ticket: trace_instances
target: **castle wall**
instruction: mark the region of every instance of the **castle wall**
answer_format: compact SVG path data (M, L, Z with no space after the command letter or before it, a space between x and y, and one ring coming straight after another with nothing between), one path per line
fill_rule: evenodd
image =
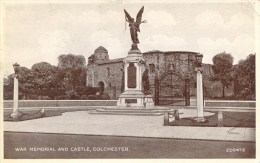
M143 53L143 57L145 60L148 67L149 73L149 77L150 89L153 96L155 93L155 89L154 80L155 82L156 69L159 68L159 76L171 69L181 76L183 80L188 77L190 78L190 93L191 97L196 95L196 72L194 71L195 67L195 57L196 53L192 52L170 52L152 51L150 52ZM104 62L97 61L96 63L89 64L87 70L87 85L97 87L99 82L103 82L105 86L105 94L109 95L110 99L117 99L121 93L122 79L123 72L122 71L124 64L122 59L116 59L112 60L107 60ZM210 64L203 64L203 78L204 92L205 96L210 97L222 97L222 84L219 82L212 83L214 82L209 81L210 77L214 74ZM233 89L233 85L226 89L226 95L230 96L234 94Z
M123 62L113 62L115 63L100 64L97 70L99 72L100 72L98 79L98 81L103 81L105 85L105 93L109 93L108 94L111 99L115 99L121 94L121 90L123 70ZM108 72L109 71L111 72Z
M99 64L88 66L87 79L89 81L87 84L91 86L97 86L99 82L103 82L105 86L105 94L109 95L110 99L116 99L121 93L122 78L123 72L122 73L123 65L124 65L122 61L120 62L115 62L109 63ZM94 81L94 85L91 82L93 80L91 76L91 75L88 74L92 72L94 71L96 75Z

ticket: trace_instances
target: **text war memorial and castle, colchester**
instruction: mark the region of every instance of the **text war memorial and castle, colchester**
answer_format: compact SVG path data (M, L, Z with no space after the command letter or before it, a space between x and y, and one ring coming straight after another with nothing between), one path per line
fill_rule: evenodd
M142 54L145 61L145 68L148 69L149 83L149 89L152 96L154 97L156 92L155 87L156 76L160 82L160 91L159 96L166 98L169 97L175 97L184 98L187 92L187 88L189 88L188 92L191 97L196 95L196 72L194 71L195 63L195 55L198 54L194 52L182 51L161 51L156 50L152 51L144 52ZM126 58L109 59L109 54L107 49L101 46L95 50L93 54L88 57L87 74L87 85L95 87L102 85L104 86L104 94L109 96L110 99L117 99L123 90L122 90L124 78L123 79L124 69L124 59ZM209 77L213 75L213 72L210 64L203 64L203 82L204 96L215 97L221 96L222 90L221 92L222 86L220 83L213 83L209 81ZM233 90L232 85L227 92L231 95L233 94Z

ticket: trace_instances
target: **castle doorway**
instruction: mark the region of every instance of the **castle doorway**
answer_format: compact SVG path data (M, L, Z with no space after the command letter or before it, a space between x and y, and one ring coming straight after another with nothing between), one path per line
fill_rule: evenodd
M99 81L101 82L98 82L99 93L100 95L104 95L104 90L105 86L103 81Z
M182 106L189 105L189 87L187 87L188 83L188 80L183 79L179 74L173 71L169 71L165 73L161 75L161 76L158 80L156 85L155 96L155 104L158 105L166 105L171 106L173 105L178 106Z

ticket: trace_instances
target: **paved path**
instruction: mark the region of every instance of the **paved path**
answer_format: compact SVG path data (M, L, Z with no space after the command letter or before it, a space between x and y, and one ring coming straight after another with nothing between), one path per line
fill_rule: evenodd
M99 115L91 114L87 111L79 111L77 112L67 112L62 114L62 116L48 117L39 119L17 122L4 122L4 131L23 132L52 133L95 135L127 136L136 137L144 137L167 138L190 139L212 140L235 141L244 141L255 142L255 128L244 128L222 127L198 127L176 126L163 126L163 116L141 116L119 115Z

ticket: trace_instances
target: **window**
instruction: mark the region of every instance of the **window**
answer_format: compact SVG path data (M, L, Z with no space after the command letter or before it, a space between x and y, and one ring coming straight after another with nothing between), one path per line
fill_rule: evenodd
M149 64L149 70L151 73L155 73L155 65L153 64Z
M109 78L110 74L110 68L108 66L107 71L107 75Z

